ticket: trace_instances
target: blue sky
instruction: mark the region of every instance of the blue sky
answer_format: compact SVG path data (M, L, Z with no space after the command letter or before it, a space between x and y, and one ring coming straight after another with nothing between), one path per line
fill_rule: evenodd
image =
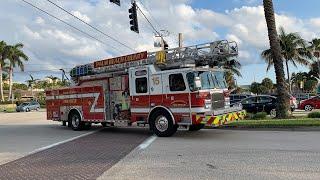
M188 45L224 39L232 40L238 42L239 48L239 60L243 65L241 70L242 78L237 76L238 84L251 84L254 80L260 82L265 76L275 80L273 69L266 73L266 65L260 57L261 51L269 47L262 5L262 0L163 0L159 1L151 0L137 0L142 9L157 29L165 29L170 32L170 36L166 38L170 47L177 47L177 33L182 31L184 38L184 44ZM132 52L119 44L87 27L45 1L29 0L28 1L66 21L80 29L105 42L107 45L102 44L84 35L30 7L20 0L3 0L0 9L0 20L2 24L0 31L0 39L6 41L10 44L21 42L25 44L24 50L31 59L26 64L26 72L21 72L15 68L14 81L25 82L30 74L40 79L48 75L62 76L59 69L63 68L67 70L76 65L89 63L104 58L132 53ZM100 29L107 34L132 47L138 51L152 51L156 50L153 46L154 34L151 28L139 13L140 34L133 33L129 29L128 9L131 0L121 0L121 8L105 0L52 0L70 11L75 15ZM287 32L299 32L307 41L320 36L320 17L318 9L320 5L320 0L274 0L277 22L278 26L283 26ZM290 68L291 72L306 71L307 67ZM106 45L116 46L116 51Z
M308 18L312 17L319 16L319 11L320 1L318 0L274 0L274 6L276 11L278 12L282 12L303 18ZM214 10L219 12L223 12L226 10L228 10L241 7L242 6L255 6L262 5L262 0L193 0L192 2L192 6L196 8L206 8Z

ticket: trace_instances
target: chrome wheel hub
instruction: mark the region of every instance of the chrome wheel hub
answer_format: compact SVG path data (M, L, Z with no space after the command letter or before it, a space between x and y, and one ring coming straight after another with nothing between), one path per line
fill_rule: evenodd
M305 108L305 110L310 111L312 110L312 106L308 105L306 105Z
M168 126L169 122L167 118L163 116L160 116L156 119L155 124L155 125L158 131L159 130L161 132L163 132L167 130L168 128Z
M72 119L72 123L73 127L78 127L79 126L80 120L77 116L73 116Z
M270 115L272 118L276 117L276 110L274 109L272 109L270 113Z

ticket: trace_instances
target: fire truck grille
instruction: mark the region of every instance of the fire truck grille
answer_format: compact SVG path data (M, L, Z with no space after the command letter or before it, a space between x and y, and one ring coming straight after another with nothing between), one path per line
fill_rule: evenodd
M225 104L225 100L224 95L223 93L215 93L213 94L212 95L212 109L215 109L224 108Z

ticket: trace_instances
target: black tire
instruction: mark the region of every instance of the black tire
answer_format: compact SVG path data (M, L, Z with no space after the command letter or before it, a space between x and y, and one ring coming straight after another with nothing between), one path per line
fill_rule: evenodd
M107 127L107 123L106 122L102 122L101 124L103 127Z
M37 106L36 111L39 111L41 109L38 107Z
M84 128L84 124L81 120L81 118L79 114L80 113L72 113L70 116L69 123L71 124L71 128L76 131L79 131L83 129Z
M90 123L84 123L84 128L85 130L89 130L91 128L92 124Z
M173 135L177 130L178 126L173 123L173 120L168 112L164 110L159 110L152 114L149 121L150 124L150 128L154 133L155 134L160 137L169 137Z
M199 124L195 125L190 125L188 130L191 131L198 131L205 127L205 125L203 124Z
M28 108L26 108L26 112L30 112L30 109Z

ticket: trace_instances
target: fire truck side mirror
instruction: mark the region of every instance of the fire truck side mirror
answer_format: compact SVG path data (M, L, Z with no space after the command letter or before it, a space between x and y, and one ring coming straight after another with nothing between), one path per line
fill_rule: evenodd
M201 89L202 86L200 77L195 77L194 81L196 89Z

